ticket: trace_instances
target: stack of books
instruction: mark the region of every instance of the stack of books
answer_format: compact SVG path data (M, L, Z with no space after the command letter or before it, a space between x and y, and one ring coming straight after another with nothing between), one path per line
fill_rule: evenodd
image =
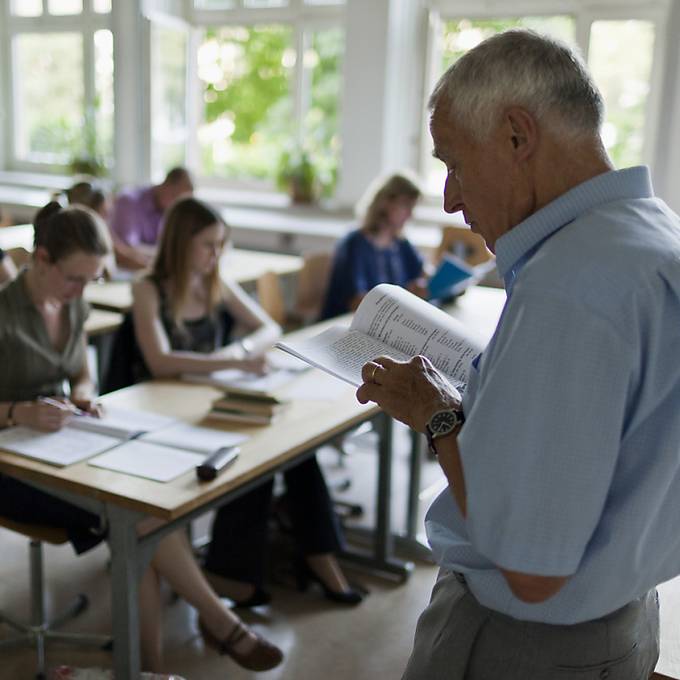
M238 391L237 392L227 391L213 402L209 417L226 421L264 425L272 423L288 405L284 399L273 394L250 394Z

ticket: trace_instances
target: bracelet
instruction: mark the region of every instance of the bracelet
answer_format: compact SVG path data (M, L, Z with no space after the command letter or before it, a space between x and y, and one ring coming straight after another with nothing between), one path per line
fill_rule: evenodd
M13 417L13 413L17 403L16 401L12 401L7 411L6 420L6 427L11 427L17 424L16 423Z
M246 338L243 338L238 341L246 357L250 355L253 350L253 343Z

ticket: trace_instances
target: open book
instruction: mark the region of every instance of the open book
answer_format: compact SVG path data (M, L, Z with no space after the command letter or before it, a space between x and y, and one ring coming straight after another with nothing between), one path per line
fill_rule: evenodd
M222 448L233 448L247 439L246 435L182 423L147 433L136 439L128 441L88 461L89 465L149 479L160 482L167 482L203 463L206 457Z
M484 263L474 266L469 265L463 260L455 255L448 253L443 256L436 271L428 283L428 289L429 299L438 299L452 297L459 294L472 285L477 283L490 271L495 268L495 260L491 259Z
M350 326L334 326L314 337L294 342L278 342L277 347L355 386L362 385L361 368L365 363L382 355L398 360L407 360L417 355L425 355L458 389L463 389L467 382L471 363L474 357L483 350L483 342L475 334L447 314L402 288L389 284L379 284L367 294L356 311Z
M66 466L100 453L118 445L143 433L155 431L176 422L175 419L153 413L113 408L107 408L102 418L86 416L74 416L67 425L57 432L45 432L22 426L11 427L0 432L0 448L58 466Z

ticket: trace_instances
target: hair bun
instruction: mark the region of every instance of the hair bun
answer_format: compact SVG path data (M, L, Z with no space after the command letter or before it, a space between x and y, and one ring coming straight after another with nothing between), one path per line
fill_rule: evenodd
M40 244L44 241L44 233L47 228L52 217L62 210L61 204L57 200L52 200L37 212L33 222L34 230L34 245L36 246Z

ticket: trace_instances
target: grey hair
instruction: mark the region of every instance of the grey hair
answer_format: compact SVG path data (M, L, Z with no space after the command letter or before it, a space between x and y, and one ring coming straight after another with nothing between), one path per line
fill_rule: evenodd
M449 114L479 140L488 136L503 109L509 106L521 106L539 120L559 126L560 132L571 137L598 136L604 115L604 106L601 94L592 80L581 58L564 43L525 29L511 29L487 39L466 53L445 72L435 87L428 104L431 113L443 104Z

